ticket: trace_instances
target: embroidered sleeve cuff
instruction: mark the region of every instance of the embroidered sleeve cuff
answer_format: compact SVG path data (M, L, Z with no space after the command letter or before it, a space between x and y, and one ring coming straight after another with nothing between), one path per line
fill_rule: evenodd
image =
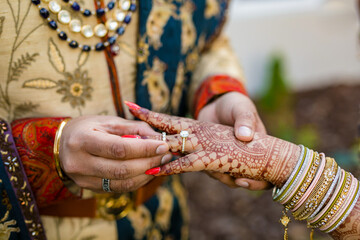
M207 78L200 86L196 92L194 102L194 118L197 119L199 113L202 108L210 102L216 97L225 93L234 91L239 92L243 94L248 95L244 86L241 82L227 75L216 75Z
M53 156L53 147L55 135L58 127L64 118L35 118L33 119L23 119L12 121L12 132L16 145L18 151L31 187L35 195L39 208L40 208L69 199L79 198L71 192L68 185L61 180L57 173Z

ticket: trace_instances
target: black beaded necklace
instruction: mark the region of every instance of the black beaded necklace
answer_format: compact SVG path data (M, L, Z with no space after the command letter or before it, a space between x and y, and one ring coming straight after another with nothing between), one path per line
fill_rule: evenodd
M74 11L78 11L82 12L85 17L90 17L88 16L97 15L95 16L100 17L102 16L107 12L111 10L115 7L115 0L111 0L106 6L105 8L101 8L100 6L100 2L98 1L97 0L98 9L95 11L90 11L89 9L85 9L80 6L78 2L70 0L61 0L64 2L69 4Z
M106 47L114 45L116 42L117 38L124 34L126 26L131 22L132 14L136 9L136 0L131 0L131 4L129 6L128 13L124 17L121 25L115 30L115 34L111 36L107 37L106 41L102 41L92 46L85 44L80 44L75 40L69 38L65 31L63 31L59 28L57 23L54 19L50 18L50 11L40 5L40 0L30 0L34 5L38 7L40 15L47 21L50 28L58 33L58 37L62 40L68 42L68 44L71 48L75 49L79 48L83 51L88 52L92 50L101 51L105 49ZM88 14L88 12L93 13L89 10L81 8L77 2L66 0L62 0L71 4L71 8L75 11L81 11L85 17L85 13L86 15L90 16L95 14ZM107 12L115 7L115 1L111 1L107 4L107 8L98 8L96 12L96 17L101 17ZM99 7L99 1L98 4Z

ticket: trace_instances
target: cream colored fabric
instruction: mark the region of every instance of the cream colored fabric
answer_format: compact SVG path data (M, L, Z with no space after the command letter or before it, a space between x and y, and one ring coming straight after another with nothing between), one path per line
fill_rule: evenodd
M77 117L81 115L96 115L100 114L115 115L115 111L112 98L111 88L109 82L109 73L104 53L100 52L81 53L80 49L71 49L66 42L59 39L56 32L50 29L45 21L40 17L38 8L30 1L0 1L1 32L0 39L0 71L1 89L3 94L0 98L0 116L10 121L16 118L31 117L47 117L66 116ZM124 35L119 38L120 53L115 59L120 81L121 91L124 100L134 101L134 91L136 64L136 52L138 16L134 15L132 23L127 27ZM71 39L74 39L83 44L95 45L100 40L96 38L87 39L79 33L71 33L66 25L59 24L59 27L65 31ZM56 92L61 89L60 80L64 80L73 77L73 84L64 89L62 93ZM90 9L94 8L93 1L86 1L85 6ZM86 98L79 95L86 89L90 97ZM96 24L96 18L85 19L92 25ZM64 97L78 102L71 105L69 101L65 101ZM80 88L77 93L73 91ZM18 8L18 2L20 2L20 8ZM3 107L8 104L8 108ZM83 106L80 101L84 102Z

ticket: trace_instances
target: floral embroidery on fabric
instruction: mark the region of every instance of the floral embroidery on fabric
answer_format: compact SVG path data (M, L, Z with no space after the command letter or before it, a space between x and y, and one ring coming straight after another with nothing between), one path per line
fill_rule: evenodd
M17 167L18 169L19 165L19 164L16 157L11 158L11 156L7 156L9 157L4 161L4 163L8 168L10 173L11 172L15 172L16 170Z
M25 36L20 36L20 33L28 16L29 10L31 6L31 2L19 1L17 2L17 6L12 6L16 3L13 1L6 1L12 14L14 23L15 39L12 44L9 58L7 75L3 82L0 85L0 108L6 112L7 116L6 118L10 121L15 118L34 111L38 106L30 101L21 103L13 103L10 98L9 91L10 84L20 80L19 79L23 72L27 70L36 60L36 57L39 56L39 53L28 53L22 54L19 58L15 59L15 55L16 55L19 48L29 36L30 36L39 28L45 23L42 22L32 28L28 32ZM5 19L2 15L0 18L0 36L1 36ZM20 9L26 9L26 11L20 11Z
M164 31L164 28L168 21L169 21L170 17L174 17L175 18L177 17L176 12L176 7L171 1L161 0L154 0L152 8L146 24L146 32L149 40L149 44L156 50L158 50L162 45L161 40L160 40Z
M181 50L182 54L184 54L194 47L197 35L193 20L194 3L190 1L186 1L180 9L180 17L182 25L181 44Z
M145 39L143 38L141 38L138 44L137 55L137 59L138 63L147 63L147 60L149 56L149 44L145 42Z
M28 180L18 156L14 142L14 140L11 134L11 129L8 127L6 121L0 120L1 122L0 127L0 151L2 159L7 159L3 162L7 162L10 164L4 164L9 179L15 194L18 201L28 230L31 238L41 239L45 239L44 231L42 225L35 200L31 189L28 183ZM16 222L10 222L13 226ZM13 170L16 168L16 171Z
M187 55L186 60L186 71L187 71L191 72L195 70L196 66L197 62L198 64L199 57L198 48L195 48L194 50Z
M134 236L135 239L143 239L146 235L146 239L164 239L162 232L166 233L170 227L171 217L173 210L174 200L173 195L168 189L164 187L158 188L156 196L157 196L159 202L159 206L156 211L154 216L154 220L152 220L151 214L147 208L143 206L139 206L133 212L129 213L128 218L131 224L135 231Z
M206 18L208 19L219 15L220 13L220 9L219 2L216 0L206 0L205 17Z
M168 189L161 187L158 190L158 191L157 195L159 199L159 206L157 211L155 215L155 221L156 223L162 231L167 231L169 228L170 224L170 220L174 202L173 201L173 197L171 193Z
M23 85L23 88L33 88L41 90L51 89L54 88L58 88L56 92L63 95L61 102L69 102L72 108L77 108L81 116L81 107L85 107L85 102L91 100L91 94L93 90L91 83L92 79L88 75L87 70L82 70L81 68L86 62L88 58L88 52L81 52L78 58L77 67L73 73L66 71L66 67L64 59L59 49L51 37L49 40L48 54L50 63L59 74L63 75L63 79L61 79L56 81L51 79L41 78L26 80Z
M167 65L158 58L155 57L153 60L153 64L152 68L144 72L144 78L142 82L143 86L147 84L150 96L150 100L152 104L152 110L161 112L165 110L168 106L170 93L164 77L164 73L167 67Z
M85 100L91 100L91 93L94 88L90 87L91 80L88 76L87 71L81 71L80 69L76 69L73 74L69 73L65 73L66 80L59 80L59 88L56 92L65 96L62 99L63 102L69 102L72 107L74 108L78 106L85 106Z
M150 211L144 206L142 205L138 207L135 210L130 212L127 217L131 223L132 227L134 230L134 238L137 240L143 239L145 235L151 226L152 222L151 218L151 214Z
M19 232L20 228L13 225L17 225L17 221L13 219L9 219L10 212L12 208L9 198L5 189L3 189L0 197L2 206L4 206L6 211L4 215L2 217L0 214L0 239L9 239L12 232ZM2 184L2 180L0 178L0 184Z
M172 92L171 97L171 103L172 111L177 114L180 103L184 87L184 83L185 75L184 77L185 72L184 63L182 62L180 62L178 66L176 77L175 85Z
M4 216L0 219L0 239L5 239L3 240L9 239L12 232L18 232L21 230L17 227L12 226L15 225L16 225L16 220L7 220L9 216L9 211L7 211Z
M144 4L144 11L149 14L143 18L140 15L140 35L137 52L138 60L138 72L136 90L137 103L145 107L150 108L155 111L160 111L172 114L184 115L187 111L186 96L192 77L192 73L200 59L200 53L207 48L218 35L223 25L228 1L223 0L155 0L147 4ZM154 69L157 69L159 61L166 63L167 67L163 71L161 75L161 80L157 81L153 80L149 81L149 75L155 76ZM176 57L170 58L169 53ZM167 91L171 94L167 98ZM157 89L156 93L151 92L155 89Z

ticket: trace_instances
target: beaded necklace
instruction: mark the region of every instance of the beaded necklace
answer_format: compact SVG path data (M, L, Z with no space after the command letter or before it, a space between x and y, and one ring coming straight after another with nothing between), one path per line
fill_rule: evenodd
M100 17L102 16L107 12L111 10L115 7L115 0L111 0L106 6L105 8L101 8L100 6L100 2L98 1L97 0L97 4L99 8L95 11L90 11L89 9L85 9L80 6L76 1L66 0L61 0L64 2L69 4L74 11L80 11L85 17L89 17L93 15L97 15L95 16ZM130 7L130 1L123 1L126 2ZM50 0L46 0L48 1Z
M62 10L60 4L53 0L52 1L46 0L48 3L49 10L40 5L40 0L30 0L34 5L38 7L41 17L47 20L49 27L57 32L60 39L67 42L70 47L75 49L79 48L86 52L93 50L99 51L103 50L108 46L115 44L118 37L124 34L126 26L131 22L132 13L136 10L136 0L127 0L119 1L119 7L121 7L114 12L114 16L116 20L110 19L104 24L102 23L98 24L93 28L89 25L85 25L81 26L80 20L71 18L70 12L66 10ZM95 35L100 38L106 37L108 35L108 31L114 31L115 34L107 37L105 41L102 41L92 46L85 44L81 44L77 41L69 38L65 31L61 30L55 20L49 17L51 12L58 15L58 21L63 24L69 24L71 32L81 32L84 37L89 38ZM102 17L107 12L114 9L115 5L115 1L113 0L109 2L105 8L99 8L95 11L91 12L89 9L83 9L76 1L62 0L68 3L74 11L81 11L85 17L85 12L88 18L90 16ZM91 15L87 14L90 11ZM100 4L98 1L98 7Z

